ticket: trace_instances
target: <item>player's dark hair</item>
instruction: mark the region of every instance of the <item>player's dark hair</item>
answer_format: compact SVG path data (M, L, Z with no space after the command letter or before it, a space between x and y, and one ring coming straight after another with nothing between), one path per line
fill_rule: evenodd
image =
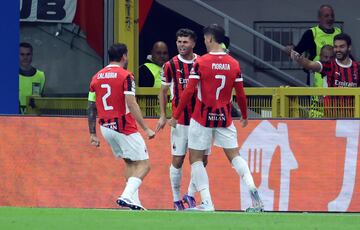
M342 40L346 41L348 47L349 46L350 46L352 42L351 43L351 38L348 34L342 33L339 34L335 36L333 41L335 42L337 40Z
M197 37L196 33L192 30L186 28L183 28L179 29L176 33L176 38L181 37L190 37L190 39L191 39L195 42L197 41Z
M318 11L318 17L322 16L321 15L321 11L323 8L327 8L331 9L331 10L333 13L334 15L334 10L332 6L328 4L325 4L321 5Z
M117 44L113 44L108 50L109 61L111 62L113 61L120 62L123 55L128 53L127 46L125 44L121 43L115 43Z
M25 48L29 48L31 51L32 53L33 49L33 48L31 44L26 42L21 42L19 46L20 47Z
M211 35L214 39L216 42L220 44L220 43L224 42L225 34L224 28L220 26L217 24L211 24L203 29L204 36L205 35Z

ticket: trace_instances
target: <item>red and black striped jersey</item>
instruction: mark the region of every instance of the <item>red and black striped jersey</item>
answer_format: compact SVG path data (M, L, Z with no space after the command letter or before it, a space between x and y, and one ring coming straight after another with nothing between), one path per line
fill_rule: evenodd
M132 74L118 65L108 65L93 76L90 86L90 93L95 93L96 98L95 101L100 125L107 127L124 134L128 135L137 132L137 125L126 104L125 95L135 95L135 82Z
M243 79L241 75L240 65L237 61L229 55L223 52L211 52L197 59L189 76L190 81L181 99L180 105L174 115L174 118L177 119L183 104L189 100L188 96L197 86L197 96L196 103L192 118L205 127L229 127L232 123L231 111L232 105L231 101L233 88L235 88L239 105L244 119L247 119L246 102L246 97L243 88Z
M175 111L178 106L180 98L189 80L189 75L193 65L195 61L199 56L195 54L193 60L186 60L182 58L180 54L178 54L164 64L161 74L162 84L170 86L170 90L172 103L172 111ZM196 94L194 94L192 99L184 109L178 121L179 124L185 125L189 125L192 112L193 112L195 104L195 100Z
M351 61L349 65L344 65L340 63L337 59L332 59L331 61L327 62L317 62L321 64L321 73L322 75L327 77L327 81L328 87L360 87L360 63L350 60Z

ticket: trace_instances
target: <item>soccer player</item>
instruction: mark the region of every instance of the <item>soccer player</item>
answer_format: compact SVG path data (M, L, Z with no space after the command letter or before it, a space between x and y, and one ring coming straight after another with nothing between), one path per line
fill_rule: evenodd
M329 61L325 62L321 61L312 61L299 54L295 51L292 51L291 56L293 60L297 61L300 65L306 69L321 73L322 75L327 77L327 83L328 87L360 87L360 81L359 79L360 75L360 63L352 60L350 56L351 48L351 40L350 36L344 33L342 33L335 36L333 42L335 57Z
M128 61L127 48L125 44L119 43L111 46L108 51L110 64L94 75L90 84L90 90L88 98L88 122L90 134L90 143L98 147L101 143L96 135L96 113L98 115L101 133L107 142L111 147L113 154L117 157L124 159L126 167L125 171L127 183L123 192L117 200L118 205L135 210L144 210L138 197L138 190L144 178L148 173L150 169L150 165L148 159L148 152L143 139L138 131L136 121L145 132L149 139L153 138L156 134L145 123L135 97L135 83L133 74L126 70Z
M160 106L160 118L157 124L156 132L164 127L166 123L166 106L168 102L168 91L171 87L172 110L174 111L178 105L180 97L185 88L188 81L188 76L194 62L198 56L193 51L196 43L197 37L195 32L186 28L182 28L177 31L176 36L176 44L179 54L175 56L170 60L164 64L162 74L162 84L159 96ZM176 128L171 127L172 162L169 171L175 211L184 210L183 200L190 208L196 207L196 203L194 196L196 189L191 180L190 181L187 194L182 198L180 193L180 189L182 176L182 166L188 146L188 128L190 120L195 104L195 94L192 94L192 100L185 107L179 118L179 123ZM206 164L207 158L207 154L204 157L204 164Z
M304 68L315 72L319 72L325 78L324 83L326 83L327 87L360 87L360 62L353 61L350 55L351 49L351 39L349 35L343 33L335 36L334 39L333 44L335 55L336 57L327 62L319 61L314 62L297 53L296 51L292 51L291 55L292 59L298 62ZM345 96L330 97L326 96L324 99L324 105L325 109L324 113L326 117L342 117L346 116L353 117L353 111L351 108L353 103L351 97ZM335 108L340 107L341 109Z
M254 207L248 209L248 211L262 211L263 207L248 166L244 159L240 157L238 149L237 132L232 120L231 113L231 109L232 105L231 100L233 87L236 91L236 99L242 114L241 123L243 128L248 125L247 114L246 98L243 87L243 79L241 75L239 63L228 54L225 53L221 45L224 39L225 33L223 28L217 24L213 24L204 28L204 39L208 54L198 58L194 64L189 77L189 82L181 97L179 104L177 108L169 122L171 126L176 127L177 121L197 88L198 91L195 108L190 122L189 131L189 145L191 169L191 175L196 188L200 193L202 204L189 210L206 211L215 211L210 193L208 176L202 160L206 149L210 148L213 141L216 146L222 147L228 159L236 171L246 183L249 188Z

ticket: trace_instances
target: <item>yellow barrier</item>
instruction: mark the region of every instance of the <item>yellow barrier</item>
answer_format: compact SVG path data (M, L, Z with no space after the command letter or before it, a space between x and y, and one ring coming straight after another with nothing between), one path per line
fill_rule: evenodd
M279 117L286 118L313 118L311 117L320 118L360 118L360 88L307 88L303 87L283 88L281 87L277 89L277 93L280 103ZM314 116L314 111L319 111L318 116ZM313 100L317 100L316 104Z
M280 87L278 88L245 88L248 100L249 118L257 118L261 117L266 118L360 118L360 88L320 88L286 87ZM36 109L27 108L28 114L55 115L86 115L87 98L46 98L34 97L35 103L37 107ZM150 88L137 88L137 100L144 116L151 117L155 117L159 116L158 89ZM170 116L171 111L170 104L168 104L167 115Z

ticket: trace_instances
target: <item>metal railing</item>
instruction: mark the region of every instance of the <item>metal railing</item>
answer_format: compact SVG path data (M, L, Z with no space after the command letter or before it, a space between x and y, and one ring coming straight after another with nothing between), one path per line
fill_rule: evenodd
M200 0L192 0L193 2L206 9L223 18L224 20L224 28L227 35L229 34L229 28L230 28L229 24L230 22L242 29L267 42L273 46L274 46L284 51L285 47L281 44L271 39L260 33L248 26L242 23L230 16L209 5L205 3ZM241 53L265 65L280 74L281 78L299 86L307 86L306 84L293 77L285 72L270 64L269 64L261 59L239 47L234 44L230 44L230 48L232 48Z

